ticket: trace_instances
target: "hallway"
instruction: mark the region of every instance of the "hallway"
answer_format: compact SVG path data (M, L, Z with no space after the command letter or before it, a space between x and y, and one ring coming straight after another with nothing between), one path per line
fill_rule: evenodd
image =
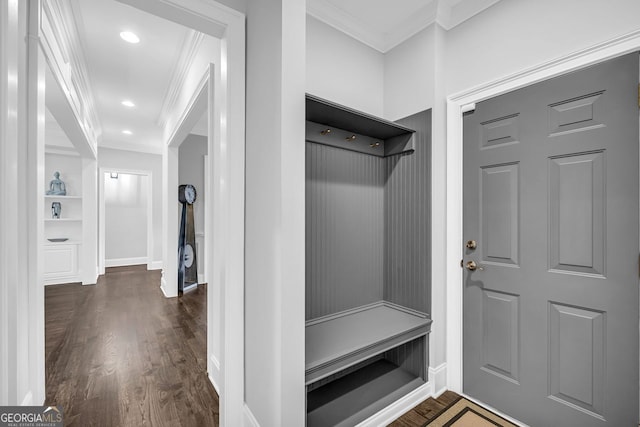
M45 287L46 392L46 405L63 405L65 425L74 426L166 426L210 426L219 425L218 397L206 375L206 285L180 298L165 299L159 287L160 271L146 271L145 266L109 268L94 287L71 284Z

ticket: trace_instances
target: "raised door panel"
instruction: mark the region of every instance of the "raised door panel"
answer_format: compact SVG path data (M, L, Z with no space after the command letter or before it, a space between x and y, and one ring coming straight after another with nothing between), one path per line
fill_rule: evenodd
M589 414L597 418L602 419L604 404L605 346L606 339L605 332L605 313L585 308L581 308L557 303L549 303L549 353L548 357L549 371L549 397L561 403Z
M600 120L600 105L599 101L604 91L600 91L594 93L566 100L549 105L549 132L550 136L556 136L574 132L588 130L605 126Z
M519 215L519 164L511 164L485 167L481 169L481 187L480 191L481 203L481 226L480 239L482 243L483 261L492 263L512 265L518 265Z
M519 113L514 114L486 121L480 124L481 134L481 148L491 148L503 146L509 144L514 144L519 142L518 137L518 121Z
M549 221L550 225L549 256L550 269L557 272L591 274L601 276L605 276L605 198L604 151L584 153L551 158L549 162Z
M483 365L482 369L499 377L517 383L519 368L519 296L488 290L483 290Z

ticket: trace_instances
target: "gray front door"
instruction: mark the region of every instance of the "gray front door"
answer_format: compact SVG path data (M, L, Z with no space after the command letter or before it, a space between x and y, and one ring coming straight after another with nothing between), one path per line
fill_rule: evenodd
M589 426L628 427L638 425L638 262L639 256L638 95L638 53L634 53L479 103L475 111L464 118L464 239L477 241L475 249L465 248L464 262L475 261L479 268L464 273L464 393L532 426Z

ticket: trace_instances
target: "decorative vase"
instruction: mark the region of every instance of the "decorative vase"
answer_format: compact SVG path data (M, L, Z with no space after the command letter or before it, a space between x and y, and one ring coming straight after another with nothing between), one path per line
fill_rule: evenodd
M61 203L59 202L53 202L51 207L52 213L52 218L55 219L60 219L61 211Z

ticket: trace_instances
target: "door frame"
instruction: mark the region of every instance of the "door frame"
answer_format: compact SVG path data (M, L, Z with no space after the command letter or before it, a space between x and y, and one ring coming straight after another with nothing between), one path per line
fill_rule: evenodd
M446 326L447 388L462 394L463 384L463 271L460 267L460 261L463 257L463 221L462 217L463 203L463 113L475 109L475 103L536 83L635 51L640 50L640 29L604 42L543 63L502 78L447 96L447 129L446 162L442 159L433 159L434 168L446 164L446 251L443 275L447 275L442 292L446 294Z
M221 42L219 73L214 76L215 84L210 86L208 96L210 102L214 107L209 109L209 138L213 138L213 144L209 143L210 177L208 196L212 206L220 206L219 210L213 210L207 229L210 237L216 236L210 249L205 249L206 256L211 263L207 270L209 283L220 289L220 310L217 317L220 321L218 326L210 314L207 319L207 330L212 331L216 325L221 330L220 345L220 377L216 385L220 396L220 426L238 426L244 424L244 377L244 343L245 331L244 322L245 256L245 86L246 18L245 14L215 1L189 0L116 0L152 14L218 38ZM177 179L177 148L164 145L163 150L163 187L169 191L169 179ZM165 205L164 228L172 221L167 215L177 215L177 210L170 210ZM207 353L208 374L215 365L208 344ZM168 245L162 245L168 250L167 246L177 249L177 233L173 233ZM174 190L163 195L164 204L176 198ZM173 270L166 275L173 277ZM163 264L163 270L171 267Z
M153 175L151 170L133 170L109 167L101 167L99 170L99 180L98 184L99 188L98 196L99 202L99 208L98 219L99 225L98 229L99 253L98 259L99 265L99 274L105 274L106 260L106 253L105 249L106 241L106 219L105 188L105 182L106 174L111 173L134 175L145 177L145 186L146 196L145 201L146 205L147 227L147 240L146 244L147 270L153 269L154 248L153 229L154 225L153 216Z

